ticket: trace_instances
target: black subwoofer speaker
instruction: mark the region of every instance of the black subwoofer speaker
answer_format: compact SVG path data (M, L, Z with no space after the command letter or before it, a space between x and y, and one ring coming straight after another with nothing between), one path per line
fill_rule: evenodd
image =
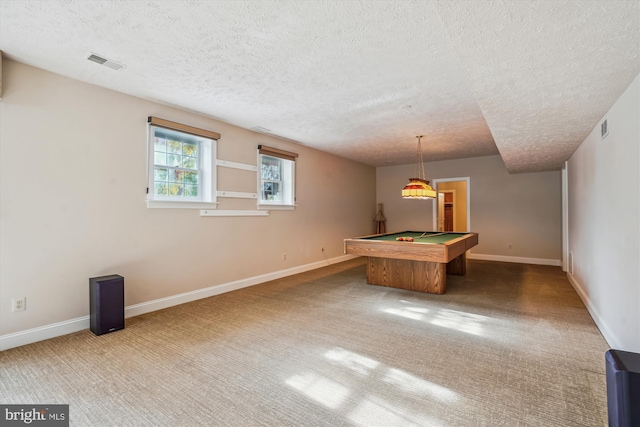
M100 335L122 329L124 329L124 278L118 275L105 276L90 278L90 329L95 335Z
M610 350L605 353L606 365L607 400L609 427L640 427L640 354L617 350Z

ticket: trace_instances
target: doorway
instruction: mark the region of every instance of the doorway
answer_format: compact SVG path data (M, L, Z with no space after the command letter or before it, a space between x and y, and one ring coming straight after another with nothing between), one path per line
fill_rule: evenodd
M442 216L438 220L438 231L453 232L457 220L456 211L455 195L456 191L454 190L439 190L443 197L441 202L439 197L439 203L443 203L442 212ZM440 213L440 209L438 212Z
M433 229L439 231L467 232L470 231L470 177L460 177L458 178L433 179L432 182L434 188L438 193L437 203L433 204Z

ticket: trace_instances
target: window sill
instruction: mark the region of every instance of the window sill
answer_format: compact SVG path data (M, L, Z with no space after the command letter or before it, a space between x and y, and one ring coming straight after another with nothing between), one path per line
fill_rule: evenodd
M177 209L205 209L212 210L217 208L218 202L183 202L177 201L155 200L147 200L147 208L170 208Z
M293 205L263 204L258 204L258 210L294 210L296 206L297 205Z

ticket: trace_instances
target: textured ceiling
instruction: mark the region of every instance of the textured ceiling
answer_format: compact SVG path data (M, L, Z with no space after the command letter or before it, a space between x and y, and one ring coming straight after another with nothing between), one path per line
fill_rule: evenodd
M640 71L640 1L630 1L300 1L97 1L75 0L54 1L4 0L0 1L0 49L9 58L59 74L140 97L192 110L246 128L263 127L284 138L374 166L414 162L417 135L422 134L425 160L430 161L500 154L510 173L559 169ZM114 71L85 59L92 52L127 65L122 71Z

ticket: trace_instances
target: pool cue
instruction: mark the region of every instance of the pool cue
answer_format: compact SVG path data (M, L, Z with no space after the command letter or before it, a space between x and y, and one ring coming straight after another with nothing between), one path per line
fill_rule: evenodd
M446 234L446 232L437 233L431 234L428 235L430 236L425 235L429 232L425 232L420 236L416 238L422 238L436 236L444 234Z

